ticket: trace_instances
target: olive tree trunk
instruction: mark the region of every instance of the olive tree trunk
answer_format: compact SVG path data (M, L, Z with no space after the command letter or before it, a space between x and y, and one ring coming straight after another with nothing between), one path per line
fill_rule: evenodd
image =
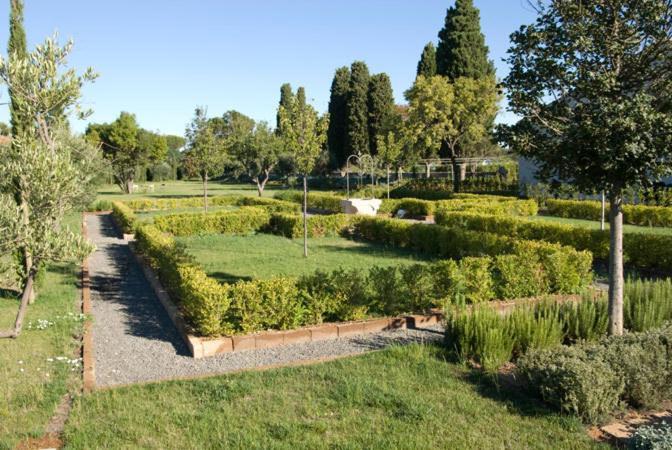
M27 277L25 285L23 290L18 312L13 330L0 332L0 338L14 338L18 337L22 330L23 322L33 289L35 274L35 270L32 268Z
M610 197L610 246L609 269L609 335L623 335L623 307L624 285L623 260L623 226L622 195L613 193Z
M303 225L304 231L304 257L308 257L308 246L307 242L308 236L307 211L307 178L304 174L303 181Z

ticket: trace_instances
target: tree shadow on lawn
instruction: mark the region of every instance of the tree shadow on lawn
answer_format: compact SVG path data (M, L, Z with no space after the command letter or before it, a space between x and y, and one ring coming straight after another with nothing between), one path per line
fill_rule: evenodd
M190 356L190 354L180 335L159 301L137 262L126 245L122 244L109 244L104 247L108 268L91 277L92 301L112 302L121 306L125 324L125 334L136 336L151 340L157 340L169 342L174 348L178 355ZM99 316L96 320L105 320Z
M218 282L226 284L233 284L240 281L252 281L254 278L250 276L241 276L232 274L225 272L214 272L208 274L208 276L217 280Z
M402 258L419 262L426 262L436 260L436 258L412 250L389 246L385 246L378 244L374 244L369 241L349 239L360 245L356 246L346 247L335 245L321 245L319 249L336 253L348 253L356 255L369 256L375 257L380 255L391 257L397 256ZM310 238L309 243L310 246Z

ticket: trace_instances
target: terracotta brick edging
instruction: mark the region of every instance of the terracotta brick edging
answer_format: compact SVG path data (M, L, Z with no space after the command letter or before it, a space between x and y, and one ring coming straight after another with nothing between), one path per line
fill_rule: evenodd
M81 288L82 312L85 316L82 343L83 387L84 392L89 392L95 389L95 372L93 352L91 312L90 287L89 262L88 257L82 261L81 276ZM86 239L88 238L87 233L86 217L88 213L85 212L82 217L82 236Z
M373 333L397 329L415 328L419 325L438 324L442 317L441 312L434 312L428 315L417 315L389 318L377 318L359 321L338 323L328 323L283 331L269 331L245 335L225 336L217 338L198 337L189 333L187 325L179 310L161 284L155 272L131 244L131 251L160 302L187 345L194 358L201 358L225 353L249 350L274 348L286 345L336 339L363 334Z

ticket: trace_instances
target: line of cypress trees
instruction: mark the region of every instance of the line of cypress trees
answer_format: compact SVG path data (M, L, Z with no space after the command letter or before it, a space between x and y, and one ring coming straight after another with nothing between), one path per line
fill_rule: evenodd
M394 98L390 78L386 73L380 73L372 76L369 83L368 100L368 108L369 116L368 125L370 154L375 155L378 153L377 144L377 136L382 133L394 108Z
M26 35L23 23L23 0L11 0L10 6L9 31L10 33L8 43L8 56L10 65L17 59L24 59L27 55L27 50ZM11 134L14 136L21 136L29 129L30 124L22 114L10 89L9 93L10 101L10 114Z
M417 76L431 77L437 75L437 65L436 48L432 42L428 42L425 46L421 55L421 57L417 67Z
M330 163L332 167L337 168L341 167L345 162L348 155L346 149L347 111L346 104L349 87L350 77L350 69L346 65L337 69L331 87L331 92L328 111L329 111L329 124L327 140L330 157Z

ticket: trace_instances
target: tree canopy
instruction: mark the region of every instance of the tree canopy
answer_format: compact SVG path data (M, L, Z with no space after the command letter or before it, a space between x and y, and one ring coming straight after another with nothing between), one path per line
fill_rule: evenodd
M388 75L383 73L373 75L370 79L368 94L368 122L370 149L370 154L375 155L378 153L377 144L377 136L384 132L385 124L389 123L395 107L394 101L394 97L390 79Z
M347 115L346 142L346 149L351 154L368 154L370 151L370 139L368 122L369 118L368 113L368 95L370 79L370 75L367 65L361 61L357 61L352 64L348 93L346 101Z
M435 45L431 41L424 46L417 68L417 76L421 75L427 78L437 75L437 62L436 49Z
M347 116L347 105L346 105L350 79L350 70L346 65L336 70L330 91L329 112L330 119L328 133L328 145L332 168L339 168L344 165L348 156L346 137L348 117Z

